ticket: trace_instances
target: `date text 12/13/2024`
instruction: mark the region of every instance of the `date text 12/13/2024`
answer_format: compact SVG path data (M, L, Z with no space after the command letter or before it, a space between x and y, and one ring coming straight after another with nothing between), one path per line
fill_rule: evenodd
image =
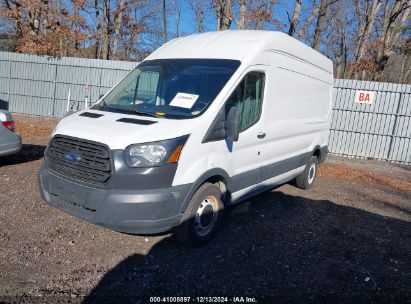
M178 296L176 297L150 297L150 303L258 303L257 299L253 297L244 297L240 296L228 297L209 297L211 296L203 297L186 297Z

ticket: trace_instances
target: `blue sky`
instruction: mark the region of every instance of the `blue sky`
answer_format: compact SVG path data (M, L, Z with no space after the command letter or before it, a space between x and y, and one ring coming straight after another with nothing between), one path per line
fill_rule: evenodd
M188 0L167 0L168 11L171 12L173 8L175 1L179 1L181 6L180 32L180 36L188 35L197 32L197 28L196 19ZM289 22L287 16L287 10L291 16L294 6L296 0L277 0L274 8L273 17L282 23L283 27L278 27L278 26L266 29L288 31ZM204 18L204 31L216 31L216 19L215 12L210 8ZM300 22L303 22L308 14L310 13L314 0L303 0L300 16ZM175 38L176 28L175 15L169 13L167 23L169 39ZM87 22L94 27L94 16L84 12L82 12L82 16L86 18ZM161 7L162 0L153 0L152 4ZM235 22L233 22L230 29L236 29ZM234 13L238 15L238 8L234 8ZM66 2L67 6L72 6L71 1ZM162 19L159 20L159 26L162 27ZM211 0L205 0L211 4Z
M190 34L196 32L197 27L196 22L195 16L187 0L180 0L182 8L181 16L180 31L184 34ZM287 10L291 15L294 6L295 0L278 0L274 12L275 18L279 20L284 24L288 24L287 14ZM215 15L212 11L206 15L204 24L205 28L205 31L211 31L216 30L216 19ZM306 13L307 9L312 6L313 0L303 0L303 5L301 13L303 18ZM169 20L168 27L170 34L175 33L175 20ZM232 26L233 30L235 27L235 23ZM288 30L288 26L284 29ZM171 18L175 18L172 15ZM169 0L171 2L173 1Z

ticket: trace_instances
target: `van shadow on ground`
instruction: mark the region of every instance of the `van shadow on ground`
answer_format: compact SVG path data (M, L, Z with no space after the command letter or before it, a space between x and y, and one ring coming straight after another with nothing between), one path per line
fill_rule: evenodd
M23 144L20 152L13 155L11 155L0 157L0 167L10 165L20 164L33 161L40 159L44 156L44 152L46 147L42 145L24 144Z
M127 258L107 273L83 303L149 303L149 296L244 296L255 297L260 303L271 302L331 303L348 302L364 303L375 302L406 302L410 297L410 281L411 223L385 217L325 201L317 201L289 195L277 191L263 194L253 200L230 209L220 232L213 241L200 248L187 248L180 245L171 237L156 244L146 256L136 254Z

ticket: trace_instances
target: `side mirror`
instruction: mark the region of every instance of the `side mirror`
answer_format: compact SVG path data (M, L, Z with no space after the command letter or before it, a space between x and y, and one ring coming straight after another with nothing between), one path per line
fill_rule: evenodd
M229 111L229 112L226 119L226 138L230 139L234 142L238 141L239 136L240 118L240 112L238 108L236 107L232 107Z

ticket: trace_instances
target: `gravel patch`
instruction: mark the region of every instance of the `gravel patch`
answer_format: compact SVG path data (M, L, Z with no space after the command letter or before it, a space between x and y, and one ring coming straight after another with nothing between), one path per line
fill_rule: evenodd
M321 168L319 176L313 189L305 191L288 184L227 210L221 230L211 242L200 248L188 248L181 245L169 234L151 237L120 234L79 220L47 206L42 200L38 191L36 173L42 162L43 151L56 121L19 116L16 120L24 139L24 147L20 154L0 160L0 302L37 303L61 302L72 303L149 303L149 296L200 296L255 297L259 303L287 302L298 303L354 303L408 303L411 296L411 174L410 167L373 160L360 160L331 156Z

